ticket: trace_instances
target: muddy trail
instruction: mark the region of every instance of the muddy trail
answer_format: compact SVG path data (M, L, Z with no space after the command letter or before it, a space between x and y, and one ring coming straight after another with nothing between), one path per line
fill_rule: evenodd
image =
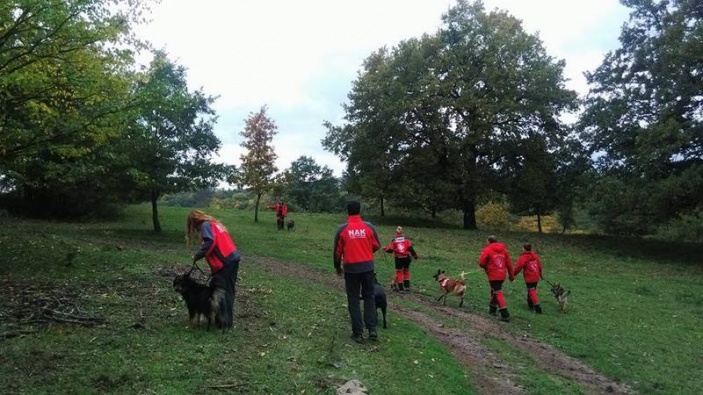
M501 360L500 356L485 346L481 340L490 337L500 340L521 351L533 359L534 365L551 374L562 377L577 384L587 393L600 394L604 393L623 394L634 393L631 389L597 372L577 359L566 355L552 346L528 337L518 336L504 329L498 321L452 307L439 305L431 298L416 294L403 294L403 299L410 300L447 317L461 320L466 325L463 329L449 328L435 318L422 312L402 307L394 303L393 298L388 299L389 310L418 325L445 345L473 374L479 392L485 394L519 394L525 392L517 383L518 374L510 364ZM330 272L323 271L304 265L261 258L249 257L248 263L256 265L268 272L286 276L307 279L344 292L343 282Z

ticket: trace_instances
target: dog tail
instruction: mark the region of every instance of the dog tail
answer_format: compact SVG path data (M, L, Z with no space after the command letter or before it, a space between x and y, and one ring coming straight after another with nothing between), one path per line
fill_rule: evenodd
M567 290L564 294L564 296L566 296L570 295L570 290Z

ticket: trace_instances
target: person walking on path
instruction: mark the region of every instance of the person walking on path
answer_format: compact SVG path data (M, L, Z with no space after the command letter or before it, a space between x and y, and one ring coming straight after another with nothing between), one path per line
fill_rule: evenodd
M398 226L394 237L388 246L384 247L384 251L388 253L393 253L395 261L396 281L399 291L410 292L410 279L411 281L410 271L411 255L415 260L419 259L418 255L415 251L411 240L404 236L402 227Z
M356 201L349 201L346 206L348 215L347 222L339 226L334 237L333 265L338 275L344 277L348 304L348 310L352 327L352 339L356 342L362 342L364 323L368 331L369 340L375 341L378 337L376 330L376 308L374 298L375 271L374 254L380 247L380 243L375 226L368 222L363 221L360 215L360 203ZM360 293L363 299L363 321L360 307Z
M533 253L531 244L526 243L522 245L523 251L519 257L515 266L513 275L517 276L522 270L527 289L527 300L528 308L538 314L542 314L542 310L537 293L537 286L540 279L542 279L542 267L539 256L534 251Z
M491 297L489 301L489 314L496 315L496 311L500 310L501 321L510 322L510 316L502 289L502 285L507 276L511 282L515 279L512 272L512 264L506 246L498 241L495 236L489 236L486 241L486 245L480 255L478 263L480 267L484 269L488 278L491 290Z

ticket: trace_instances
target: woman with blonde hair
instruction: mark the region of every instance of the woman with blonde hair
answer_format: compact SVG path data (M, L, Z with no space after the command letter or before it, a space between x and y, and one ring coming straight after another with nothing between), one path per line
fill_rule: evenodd
M236 291L235 287L239 265L241 257L227 229L221 222L199 210L194 210L187 215L186 238L187 243L192 244L196 232L199 236L200 248L192 257L193 263L205 257L211 270L211 287L225 290L225 305L220 307L225 318L222 326L229 328L233 326L233 310Z

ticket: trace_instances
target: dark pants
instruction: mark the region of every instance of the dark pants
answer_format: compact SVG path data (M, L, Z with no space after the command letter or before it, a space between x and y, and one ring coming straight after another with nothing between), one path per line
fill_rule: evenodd
M278 230L282 230L284 229L285 217L281 215L279 216L277 216L277 228Z
M408 255L408 257L399 258L395 258L395 268L396 270L409 269L411 263L411 259Z
M376 327L376 309L374 297L374 271L370 271L362 273L344 273L348 304L348 309L352 326L353 335L358 336L362 335L364 326L370 331L375 331ZM363 322L360 307L359 296L362 296L364 305Z
M234 314L234 304L236 292L236 283L239 266L239 260L230 262L226 262L222 269L212 275L211 286L225 290L225 300L220 305L221 312L224 319L223 326L228 328L233 326Z

